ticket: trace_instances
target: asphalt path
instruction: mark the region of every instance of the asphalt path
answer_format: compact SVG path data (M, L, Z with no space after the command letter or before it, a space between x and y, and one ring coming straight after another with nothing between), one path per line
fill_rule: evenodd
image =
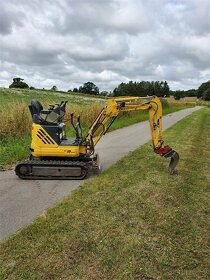
M0 240L4 239L31 222L36 216L41 214L46 209L54 204L80 185L85 181L78 180L21 180L15 175L14 170L0 171ZM121 129L116 130L105 135L98 144L96 149L99 154L103 171L112 165L125 155L144 144L151 139L150 130L148 121L144 121ZM183 110L173 113L163 117L163 130L167 129L178 121L202 107L197 106L196 107ZM171 145L173 149L173 143L165 143Z

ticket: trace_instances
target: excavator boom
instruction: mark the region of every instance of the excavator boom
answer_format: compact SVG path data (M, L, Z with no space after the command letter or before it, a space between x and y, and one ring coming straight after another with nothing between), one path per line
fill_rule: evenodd
M171 158L168 169L170 174L173 174L178 163L179 159L178 153L168 146L164 144L163 136L162 119L162 106L161 102L159 98L155 96L149 96L147 97L128 97L116 98L110 99L94 121L90 128L88 133L86 137L86 142L91 145L88 145L91 151L99 141L103 135L105 135L108 130L119 114L123 112L142 110L144 111L148 111L151 134L153 144L154 152L166 158L168 157Z

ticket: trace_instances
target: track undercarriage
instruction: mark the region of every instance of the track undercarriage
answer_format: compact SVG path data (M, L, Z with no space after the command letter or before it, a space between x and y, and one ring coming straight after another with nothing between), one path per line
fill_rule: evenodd
M96 173L100 171L99 159L97 154L92 158L86 158L82 160L75 159L75 160L71 159L67 160L67 159L36 159L27 160L23 161L16 165L15 172L18 177L22 179L37 179L41 180L45 179L50 180L50 179L65 180L81 180L87 177L90 172Z

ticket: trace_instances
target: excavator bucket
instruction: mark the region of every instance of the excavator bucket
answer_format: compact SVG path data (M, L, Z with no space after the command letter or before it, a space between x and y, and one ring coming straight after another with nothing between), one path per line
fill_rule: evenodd
M179 154L174 150L168 146L163 146L163 147L156 149L155 148L155 153L156 153L165 158L169 158L170 157L171 159L169 165L168 170L170 174L174 174L175 170L176 167L179 161Z
M171 159L169 165L168 170L170 174L174 174L175 169L179 161L179 154L175 151L174 150L171 156L170 155Z

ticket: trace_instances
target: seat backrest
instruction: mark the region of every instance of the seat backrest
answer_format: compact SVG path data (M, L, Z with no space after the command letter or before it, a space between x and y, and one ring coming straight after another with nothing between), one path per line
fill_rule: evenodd
M32 118L34 114L35 116L35 114L39 116L41 111L43 108L43 107L39 101L35 99L32 99L31 101L31 105L29 105L29 108L32 116Z

